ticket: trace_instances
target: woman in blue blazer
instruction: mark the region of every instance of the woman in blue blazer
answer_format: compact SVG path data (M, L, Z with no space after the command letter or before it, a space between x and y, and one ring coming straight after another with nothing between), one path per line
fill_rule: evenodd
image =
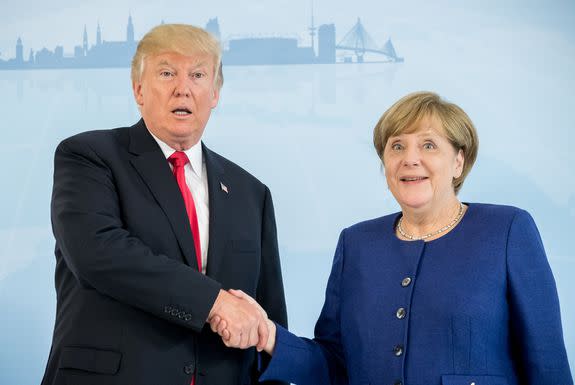
M383 164L388 185L402 212L356 224L342 231L335 254L324 306L316 326L314 339L299 338L280 326L270 325L273 333L265 350L273 356L259 380L281 379L299 384L464 385L573 385L563 340L558 299L555 284L536 225L528 212L514 207L460 202L456 196L476 158L478 141L474 125L463 110L432 93L422 92L408 95L397 102L383 115L375 128L374 143ZM212 327L227 339L228 334L224 323L213 322Z

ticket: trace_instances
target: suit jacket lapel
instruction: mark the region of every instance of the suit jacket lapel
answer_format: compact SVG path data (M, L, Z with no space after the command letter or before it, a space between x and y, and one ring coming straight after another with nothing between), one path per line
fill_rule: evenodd
M145 126L142 119L135 125L130 128L130 141L129 150L134 156L130 161L145 182L170 221L172 229L175 234L187 264L198 269L192 235L184 203L179 188L166 159L158 145Z
M223 265L223 257L225 253L226 238L225 226L227 220L226 215L226 208L229 204L229 195L232 191L227 192L223 190L222 185L230 187L227 183L223 167L216 154L211 151L202 143L203 152L206 165L208 179L209 201L209 235L208 258L206 274L211 277L217 279L219 273Z

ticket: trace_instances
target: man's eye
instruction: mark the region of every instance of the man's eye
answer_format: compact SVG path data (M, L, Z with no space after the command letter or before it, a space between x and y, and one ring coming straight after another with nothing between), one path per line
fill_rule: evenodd
M163 71L159 74L163 77L170 77L174 74L170 71Z
M204 73L200 72L196 72L192 74L192 77L196 79L199 79L204 77L205 75Z

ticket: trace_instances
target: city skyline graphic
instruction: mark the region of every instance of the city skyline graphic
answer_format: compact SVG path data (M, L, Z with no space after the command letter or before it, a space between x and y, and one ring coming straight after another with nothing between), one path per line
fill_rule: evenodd
M209 19L204 28L222 42L223 53L222 60L224 65L272 65L389 62L403 62L403 58L398 56L390 37L382 45L371 37L363 25L360 18L338 43L336 39L336 27L334 23L315 26L313 15L308 30L309 42L301 44L297 37L282 36L232 37L222 40L218 18ZM7 60L0 60L0 70L45 69L86 68L116 68L129 67L138 44L134 32L134 23L130 13L126 26L125 40L111 41L102 39L102 32L99 21L97 25L94 43L90 45L88 29L85 24L81 44L74 46L72 54L65 53L63 45L57 45L52 51L45 47L37 51L30 48L26 54L24 41L19 35L16 41L16 56Z

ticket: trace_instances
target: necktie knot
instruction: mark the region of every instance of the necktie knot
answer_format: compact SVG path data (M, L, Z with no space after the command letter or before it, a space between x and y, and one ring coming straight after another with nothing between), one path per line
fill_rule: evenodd
M168 159L168 161L172 164L174 168L179 168L184 166L190 161L185 153L186 152L179 151L175 151Z

